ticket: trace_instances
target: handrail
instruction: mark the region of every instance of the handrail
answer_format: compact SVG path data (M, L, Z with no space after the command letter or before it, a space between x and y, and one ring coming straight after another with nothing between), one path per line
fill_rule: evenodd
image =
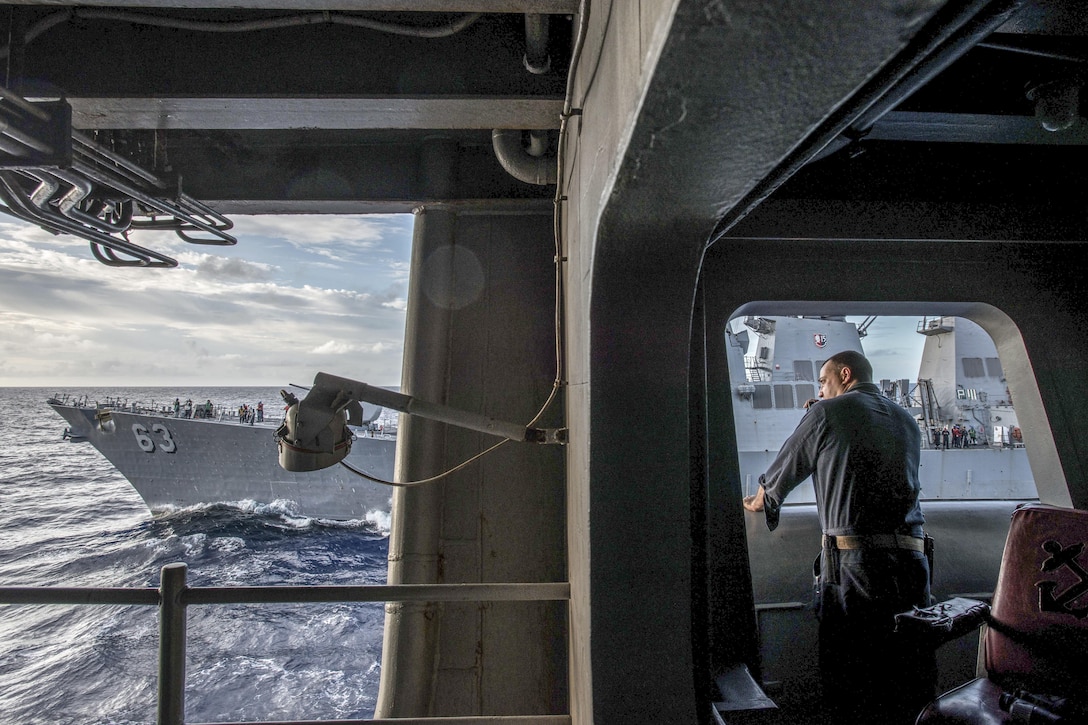
M249 721L206 723L192 725L320 725L324 723L339 725L540 725L571 725L572 721L570 715L534 715L526 716L508 715L506 716L469 716L373 719L366 720L304 721L277 721L273 723Z
M273 603L387 602L394 601L437 602L492 601L570 601L570 582L485 583L374 585L187 587L187 564L173 562L162 567L159 588L48 587L0 586L0 604L135 605L155 605L159 607L160 623L158 695L158 725L184 725L184 693L186 638L186 613L188 605ZM452 725L570 725L572 718L568 715L433 717L362 720L249 722L245 725L314 725L334 722L340 725L426 725L445 723ZM234 723L217 723L205 725L241 725Z
M267 722L241 721L234 723L194 723L190 725L513 725L570 725L570 715L465 715L457 717L383 717L378 720L300 720Z
M267 586L209 587L186 587L182 600L185 605L221 604L367 602L563 601L569 600L569 584L565 582L545 583L439 584L393 585ZM104 588L0 586L0 604L137 605L160 605L160 588Z

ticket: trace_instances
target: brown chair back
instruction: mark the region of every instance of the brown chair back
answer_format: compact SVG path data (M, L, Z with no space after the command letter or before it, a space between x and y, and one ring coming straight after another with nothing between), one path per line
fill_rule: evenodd
M991 679L1006 689L1023 689L1031 692L1082 696L1086 686L1085 675L1088 671L1088 512L1030 503L1019 508L1013 513L992 605L991 620L984 641L985 666Z

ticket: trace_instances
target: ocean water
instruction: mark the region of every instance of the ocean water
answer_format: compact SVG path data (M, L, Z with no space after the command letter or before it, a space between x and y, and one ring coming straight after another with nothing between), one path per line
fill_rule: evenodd
M161 567L177 561L187 564L189 586L344 584L384 584L387 570L388 514L376 513L364 521L339 522L309 519L292 514L289 505L259 506L251 502L214 502L153 517L124 478L88 444L62 440L65 422L44 403L55 392L104 401L107 397L165 405L178 396L234 406L264 401L266 410L280 411L278 390L265 388L87 389L0 388L0 586L158 587ZM372 718L379 680L384 608L379 602L308 605L205 605L188 607L186 722ZM0 605L0 721L5 725L154 723L156 718L158 614L154 606Z

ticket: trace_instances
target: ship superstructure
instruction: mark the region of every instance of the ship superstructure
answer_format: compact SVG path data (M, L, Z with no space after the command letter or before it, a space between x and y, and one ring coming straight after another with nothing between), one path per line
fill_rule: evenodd
M924 498L961 499L998 498L1034 499L1036 492L1026 452L994 344L982 328L963 317L923 318L917 331L927 336L916 378L876 381L886 395L913 412L923 435L920 474ZM805 402L818 397L818 371L829 356L845 350L864 352L859 326L842 316L798 317L748 317L734 323L726 333L743 489L750 493L804 413ZM815 498L809 481L791 495L791 502L810 502Z
M965 318L953 317L933 317L920 320L917 332L926 336L915 398L922 411L928 433L927 444L937 447L934 434L942 434L945 428L955 426L974 432L972 438L977 444L1022 447L1023 439L1001 362L990 338L979 325Z

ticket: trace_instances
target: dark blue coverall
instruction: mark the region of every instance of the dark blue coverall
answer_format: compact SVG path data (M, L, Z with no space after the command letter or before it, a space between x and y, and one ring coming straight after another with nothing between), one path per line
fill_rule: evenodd
M815 595L816 614L819 620L820 666L826 721L842 723L910 722L933 695L936 671L934 653L894 636L894 614L930 604L929 565L923 552L898 546L896 536L923 538L923 517L919 502L920 428L907 411L883 396L874 383L856 383L849 391L812 405L760 481L765 490L764 509L769 530L777 528L782 500L807 477L812 475L823 537ZM854 549L838 548L834 537L851 536Z

